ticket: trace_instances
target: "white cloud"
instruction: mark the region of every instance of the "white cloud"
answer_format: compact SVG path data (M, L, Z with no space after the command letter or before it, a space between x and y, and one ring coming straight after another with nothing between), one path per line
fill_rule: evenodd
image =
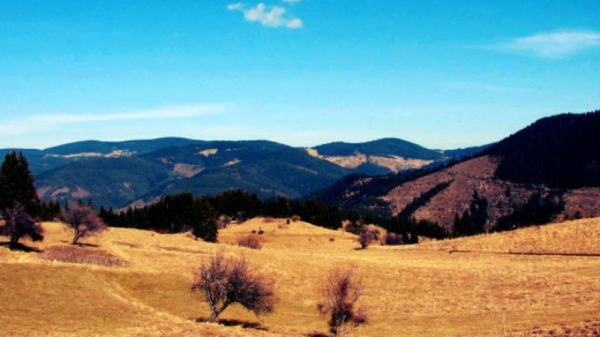
M286 15L286 8L279 6L268 6L263 3L259 3L254 7L247 7L241 3L235 3L227 6L228 9L234 11L242 11L247 22L257 22L267 27L273 28L284 27L292 29L298 29L302 27L303 23L301 19ZM288 2L298 2L297 0L285 1Z
M72 124L78 124L119 121L123 122L132 121L155 120L168 120L190 118L216 113L224 110L226 106L217 104L205 104L203 105L171 106L154 109L119 113L111 113L103 114L99 113L91 114L48 114L28 116L5 121L5 127L0 128L0 136L10 136L21 135L38 131L45 131L58 128Z
M44 115L31 117L30 119L40 123L53 124L87 123L92 122L123 121L144 120L169 119L178 119L196 117L216 112L223 109L223 105L211 104L205 105L173 106L141 111L122 113L96 114L66 114Z
M587 50L600 47L600 33L592 31L559 31L548 33L541 33L525 37L517 38L505 43L494 46L492 48L508 51L533 55L536 57L550 59L562 59Z
M153 109L111 113L85 113L81 114L67 113L49 113L25 116L14 115L5 120L0 128L0 148L6 147L31 148L45 148L49 146L87 139L117 140L121 139L146 138L162 137L168 135L179 135L183 129L188 128L196 129L198 125L196 118L230 111L231 106L219 104L200 104L194 105L165 106ZM188 131L187 135L193 138L196 134Z
M240 10L242 9L244 5L241 3L234 3L236 4L231 4L227 6L227 9L230 10Z

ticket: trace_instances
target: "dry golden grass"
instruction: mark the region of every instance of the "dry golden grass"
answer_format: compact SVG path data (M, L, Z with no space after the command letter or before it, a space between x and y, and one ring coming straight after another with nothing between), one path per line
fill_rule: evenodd
M369 309L371 323L352 332L351 336L493 336L520 337L543 336L599 336L600 319L600 257L524 256L491 253L514 251L534 251L580 253L600 253L600 219L593 219L465 239L425 243L418 246L387 247L375 245L360 251L353 235L312 226L302 221L285 226L285 220L254 219L241 225L233 225L221 231L218 244L203 243L184 234L166 235L129 229L112 229L100 237L87 242L96 245L78 249L103 251L130 263L125 267L52 261L41 258L45 253L12 252L0 246L0 300L2 304L0 329L1 335L24 336L296 336L327 332L326 320L318 315L315 309L320 282L335 265L352 264L363 278L365 293L362 303ZM193 300L189 292L194 269L204 256L222 249L226 254L243 255L257 268L268 274L275 280L278 303L274 314L258 318L238 307L229 308L221 318L248 324L250 328L241 325L227 326L195 322L209 315L206 306ZM71 234L58 224L46 223L47 239L44 243L25 243L44 251L69 246ZM237 239L262 229L262 250L237 247ZM467 250L476 252L449 254L448 250Z
M425 248L436 248L450 250L462 250L480 252L509 253L539 253L562 254L600 254L600 221L596 219L583 219L570 222L525 228L517 231L507 232L446 241L442 243L436 241L420 247Z

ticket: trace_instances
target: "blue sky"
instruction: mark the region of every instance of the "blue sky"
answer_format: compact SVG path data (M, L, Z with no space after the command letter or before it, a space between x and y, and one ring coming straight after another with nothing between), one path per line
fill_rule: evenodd
M502 139L542 117L565 112L586 112L600 108L600 0L501 0L375 0L371 1L329 0L226 1L214 0L175 1L1 0L0 11L0 148L44 148L80 140L124 140L177 136L207 140L267 139L295 146L312 146L333 141L360 142L386 137L402 138L430 148L446 149L479 145Z

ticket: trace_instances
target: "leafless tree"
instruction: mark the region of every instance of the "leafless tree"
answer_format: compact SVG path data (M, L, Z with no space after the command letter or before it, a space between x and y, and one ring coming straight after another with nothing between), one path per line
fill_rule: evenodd
M366 249L372 242L379 240L380 234L379 230L373 227L369 226L363 226L360 232L358 240L360 244L362 249Z
M28 213L24 211L23 207L16 207L8 209L2 211L2 216L4 219L4 225L0 227L0 234L5 235L10 237L10 242L9 247L11 250L16 248L19 240L24 237L29 237L34 241L43 241L44 237L44 230L42 226L36 222Z
M74 231L74 236L72 242L75 246L81 238L87 237L101 233L108 229L107 225L99 218L91 206L84 205L77 203L70 203L65 209L61 210L60 220Z
M213 322L217 321L218 316L231 305L237 303L257 315L271 313L274 309L274 292L272 282L262 275L251 270L246 259L226 257L222 252L217 252L203 261L199 268L192 285L191 290L198 300L208 303L211 313L208 321Z
M323 298L317 305L317 309L321 315L330 317L328 323L330 328L330 332L336 337L341 336L346 330L368 323L367 315L364 310L356 308L357 302L363 292L363 285L361 280L354 276L354 268L350 268L343 269L333 269L330 273L329 277L321 290L321 294Z

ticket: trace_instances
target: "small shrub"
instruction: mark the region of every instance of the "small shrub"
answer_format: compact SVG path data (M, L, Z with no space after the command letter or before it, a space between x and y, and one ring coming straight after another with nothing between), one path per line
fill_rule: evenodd
M0 228L0 235L4 235L10 238L9 248L12 250L17 248L17 244L20 239L24 237L28 237L33 241L43 241L44 237L44 228L39 224L21 207L14 207L16 208L2 210L1 214L4 219L4 224Z
M397 245L402 245L403 243L403 241L402 236L394 233L388 232L384 238L383 240L383 244L386 245L392 245L390 246Z
M251 234L244 237L242 237L237 240L238 246L245 247L253 249L261 249L262 247L262 243L258 236L254 234Z
M72 247L56 246L45 249L44 253L39 256L43 259L50 261L57 261L71 263L92 264L110 267L125 267L129 266L129 262L107 252L99 250L94 250Z
M236 258L226 257L221 251L206 258L200 266L190 290L194 296L200 301L208 303L211 313L208 322L216 322L219 315L231 305L237 303L257 315L264 314L269 314L273 312L275 299L273 283L263 275L252 270L244 258Z
M227 228L227 226L231 224L232 220L232 218L228 216L222 215L216 221L217 230L218 229L222 229Z
M293 222L297 222L301 220L301 217L298 215L294 215L291 217L291 221Z
M380 234L379 230L373 227L367 226L363 226L359 235L358 241L359 241L361 248L362 249L366 249L372 242L377 241L379 240Z
M329 277L326 281L321 290L322 299L317 305L317 309L320 314L329 318L328 325L333 336L338 337L352 328L369 322L366 312L361 308L356 308L357 303L363 292L364 288L361 280L355 276L353 267L345 269L335 269L331 271Z

